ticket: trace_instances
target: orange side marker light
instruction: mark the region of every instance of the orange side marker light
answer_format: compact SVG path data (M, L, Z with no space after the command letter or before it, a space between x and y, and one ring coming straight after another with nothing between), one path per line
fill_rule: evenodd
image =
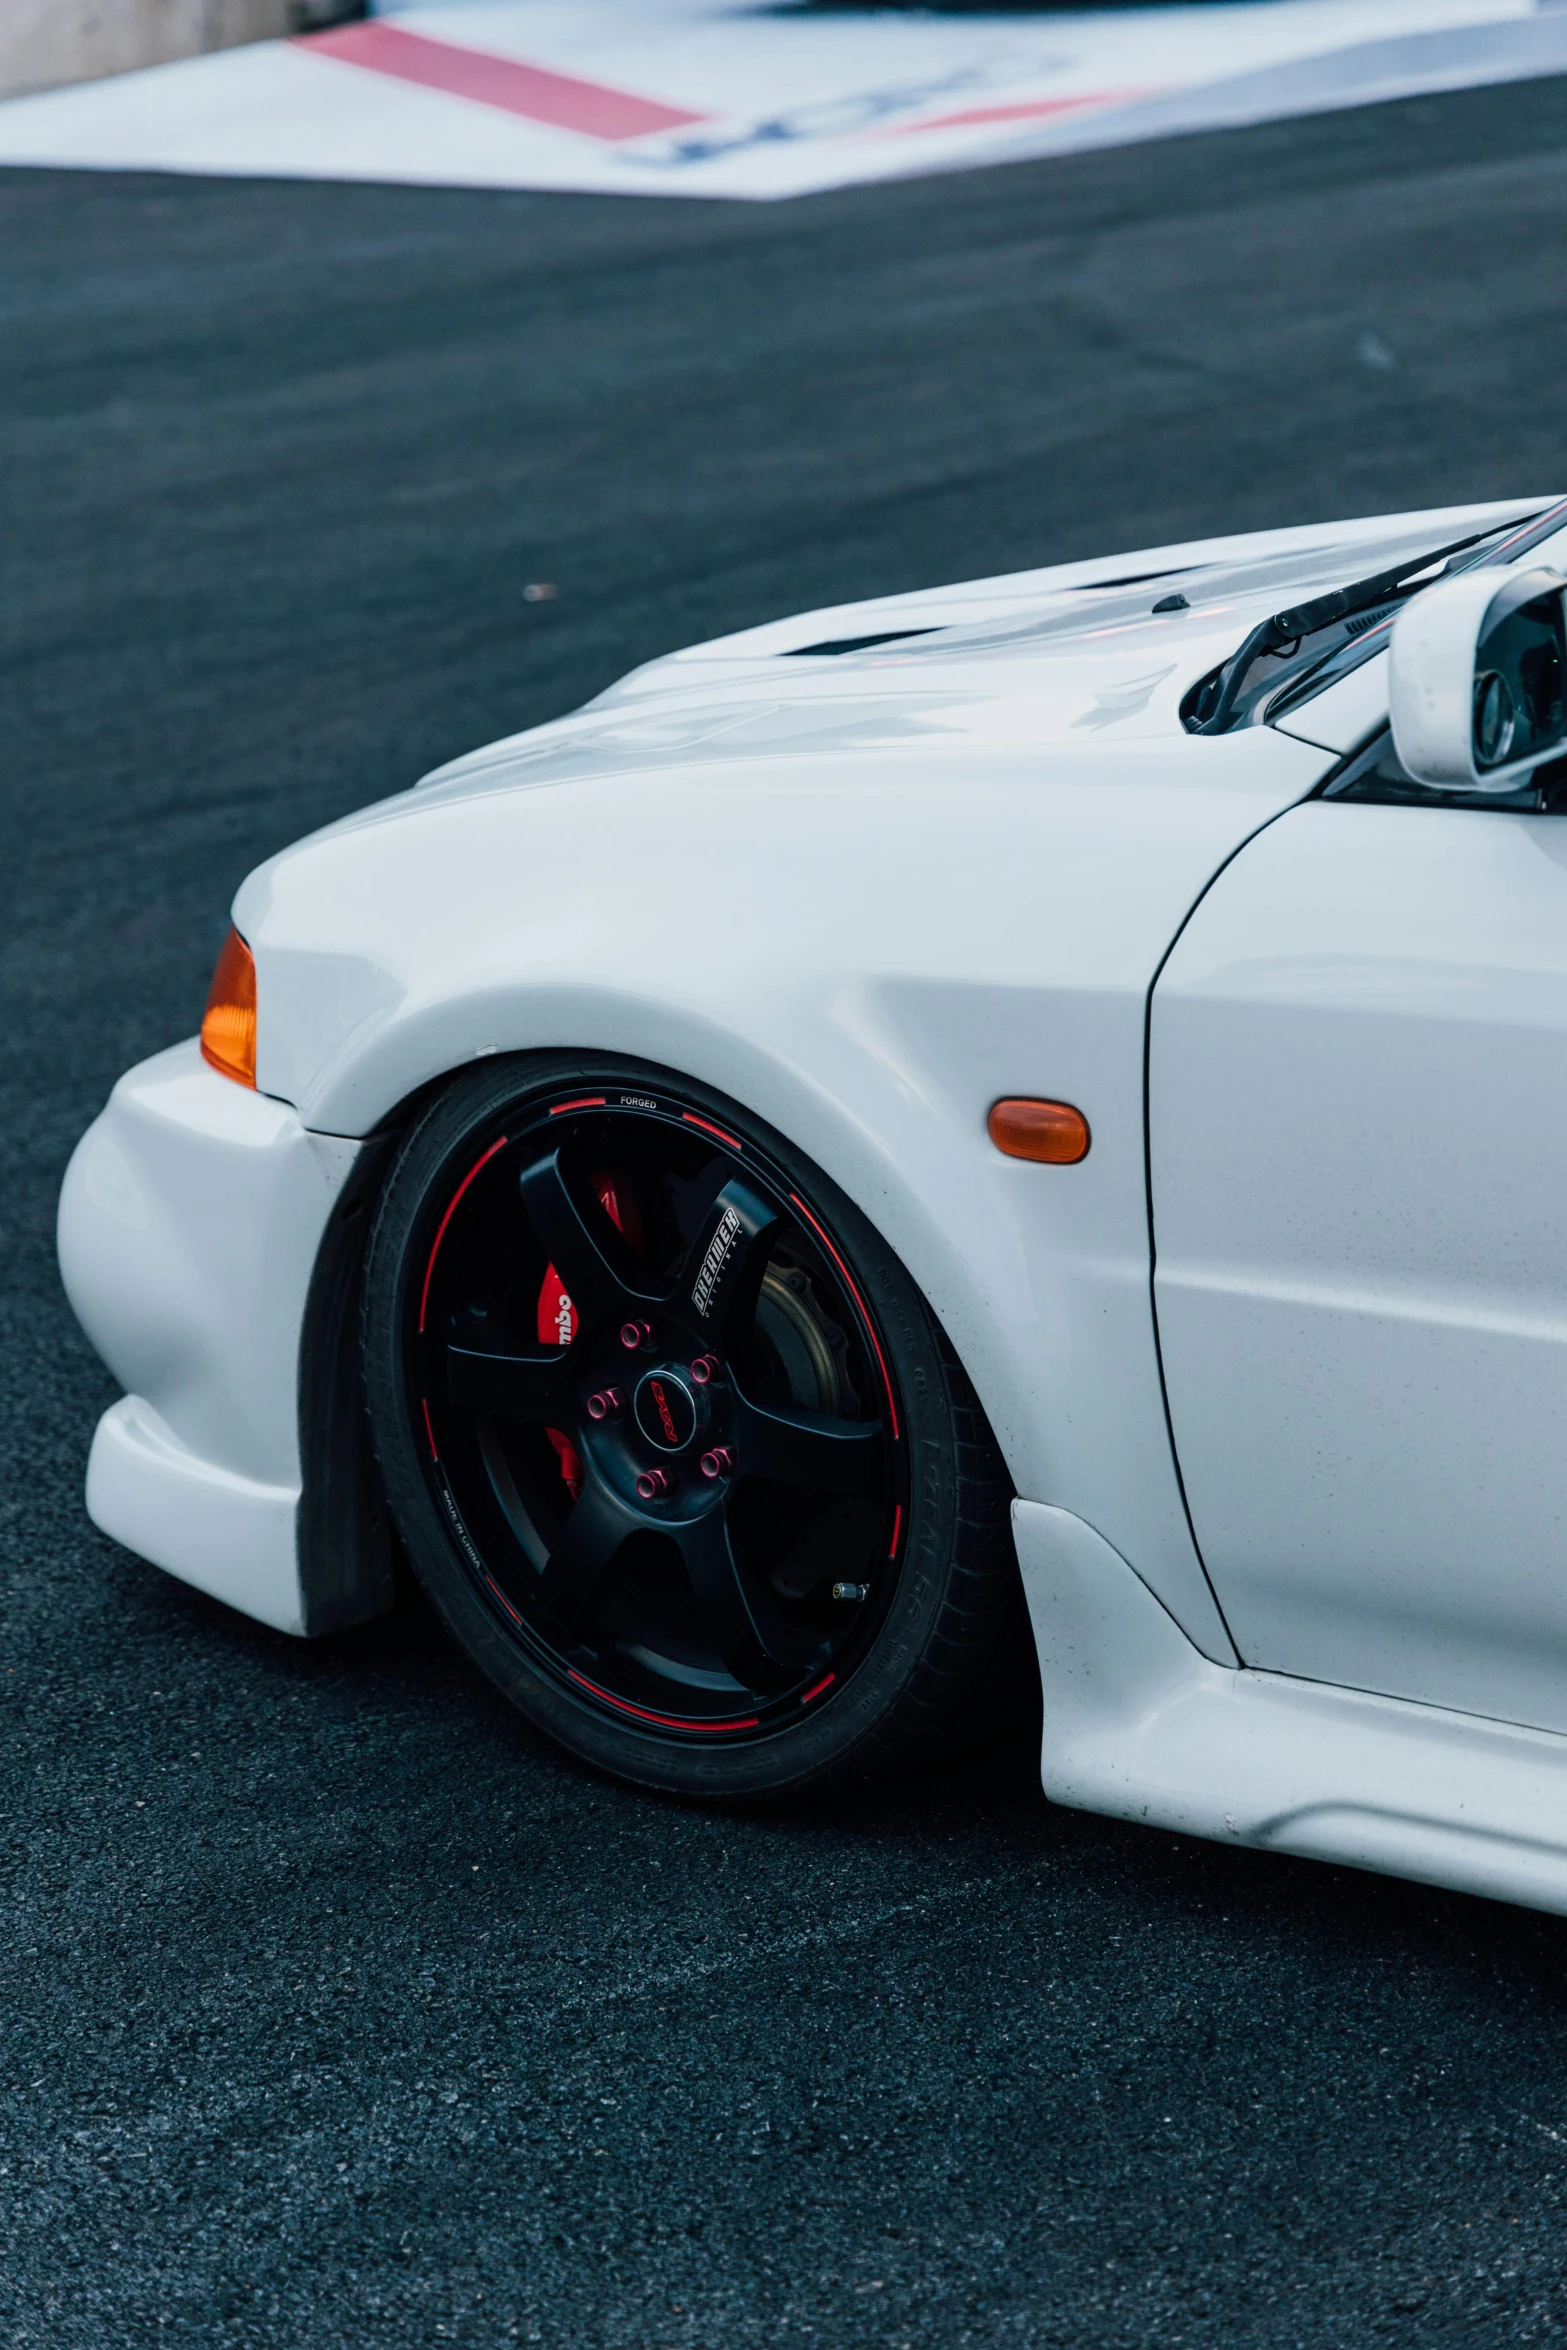
M1087 1121L1079 1110L1065 1102L1027 1098L1005 1098L995 1103L988 1116L988 1132L995 1147L1007 1156L1045 1164L1066 1165L1078 1163L1088 1154L1091 1138Z
M254 1088L256 1080L257 999L255 966L251 952L243 938L231 927L220 951L201 1028L200 1042L202 1055L213 1068L238 1083Z

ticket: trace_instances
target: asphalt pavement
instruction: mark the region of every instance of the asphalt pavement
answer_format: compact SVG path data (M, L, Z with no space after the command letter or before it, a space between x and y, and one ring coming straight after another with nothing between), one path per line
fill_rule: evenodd
M272 848L472 744L565 710L641 658L795 608L1192 534L1567 487L1567 83L1541 82L1260 130L759 207L39 173L0 175L0 1563L4 1587L0 1962L0 2343L24 2350L536 2342L582 2350L1046 2346L1527 2344L1567 2333L1567 1922L1326 1868L1206 1846L1047 1808L1024 1731L936 1779L853 1809L764 1822L688 1812L600 1784L539 1743L454 1653L415 1596L377 1626L307 1647L233 1616L97 1537L80 1504L90 1427L112 1392L58 1293L51 1214L67 1152L122 1066L193 1029L232 888Z

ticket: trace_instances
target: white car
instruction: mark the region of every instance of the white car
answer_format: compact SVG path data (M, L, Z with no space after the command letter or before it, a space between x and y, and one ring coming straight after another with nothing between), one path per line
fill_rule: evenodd
M274 1627L316 1634L387 1604L391 1531L467 1652L532 1721L588 1762L645 1786L732 1801L775 1801L862 1782L969 1733L1033 1634L1043 1688L1043 1785L1055 1802L1567 1910L1567 849L1563 677L1567 505L1525 500L1170 547L807 615L654 661L572 716L484 749L272 859L242 885L202 1033L127 1074L71 1161L59 1214L63 1278L81 1323L127 1392L97 1427L86 1494L96 1524L149 1559Z

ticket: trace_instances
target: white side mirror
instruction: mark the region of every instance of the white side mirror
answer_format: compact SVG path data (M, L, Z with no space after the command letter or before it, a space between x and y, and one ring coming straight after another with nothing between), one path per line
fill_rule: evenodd
M1416 781L1450 790L1487 793L1511 790L1534 767L1567 747L1567 611L1563 611L1567 584L1556 572L1534 569L1520 572L1481 570L1438 582L1412 598L1396 619L1390 642L1389 703L1394 746L1407 773Z

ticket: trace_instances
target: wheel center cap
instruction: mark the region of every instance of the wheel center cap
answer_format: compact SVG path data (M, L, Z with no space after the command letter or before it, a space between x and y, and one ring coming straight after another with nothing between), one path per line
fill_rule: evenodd
M685 1449L696 1432L698 1414L694 1397L685 1382L675 1373L659 1370L646 1373L635 1388L633 1414L643 1436L658 1450L672 1453Z

